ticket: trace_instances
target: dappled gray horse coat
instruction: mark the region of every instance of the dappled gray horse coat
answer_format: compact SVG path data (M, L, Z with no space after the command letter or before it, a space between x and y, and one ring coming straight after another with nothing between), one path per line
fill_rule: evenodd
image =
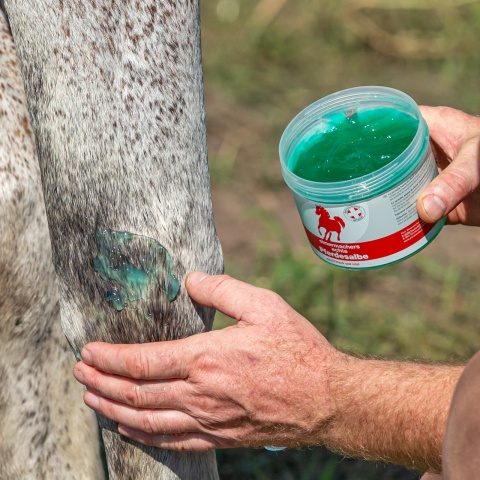
M73 357L61 329L57 294L37 158L28 118L26 101L12 39L4 16L0 12L0 480L103 478L100 459L95 416L83 404L81 387L72 379Z
M194 1L128 1L6 0L5 2L23 76L32 125L36 140L59 292L62 325L69 343L77 355L85 343L94 340L129 343L179 338L212 328L213 312L192 303L183 286L184 275L195 269L218 274L222 269L222 257L213 222L206 152L198 3ZM122 441L113 423L99 418L107 455L110 479L217 479L213 453L181 453L161 451ZM27 205L36 205L39 211L26 215L24 231L44 263L37 263L36 269L50 273L44 229L39 235L31 222L41 222L40 192ZM117 274L125 266L143 279L154 277L153 282L131 290L130 276L124 284ZM52 285L46 282L52 293L43 292L43 303L37 307L36 317L45 317L45 312L56 309ZM30 478L93 478L76 471ZM33 256L28 250L3 253L13 263ZM25 363L39 368L34 344L25 351ZM17 191L31 181L31 173L18 173ZM14 186L10 195L9 209L19 199ZM75 435L69 419L70 430L67 439ZM33 302L19 298L18 305ZM32 271L30 281L40 276ZM58 368L52 361L47 370ZM27 384L21 391L28 391L34 397ZM181 289L176 293L176 278ZM39 440L38 450L46 445ZM32 401L32 410L40 401Z

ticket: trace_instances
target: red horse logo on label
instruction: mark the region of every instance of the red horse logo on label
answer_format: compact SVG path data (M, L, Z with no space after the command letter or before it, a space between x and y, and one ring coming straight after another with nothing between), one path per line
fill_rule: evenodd
M337 216L331 218L329 212L325 208L320 206L316 206L316 213L319 217L318 230L320 234L322 239L326 241L331 241L332 233L337 233L337 241L340 242L341 241L340 236L341 232L345 226L343 219ZM322 237L322 229L325 229Z

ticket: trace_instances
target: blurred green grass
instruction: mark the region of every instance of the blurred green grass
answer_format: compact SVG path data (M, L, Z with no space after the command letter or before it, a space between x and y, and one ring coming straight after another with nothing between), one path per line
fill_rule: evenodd
M278 163L277 144L285 125L303 108L320 97L341 89L361 85L385 85L405 91L420 104L452 106L476 114L480 113L478 30L480 26L480 1L456 0L427 1L423 0L259 0L216 0L202 3L202 30L210 165L216 222L224 248L227 272L253 284L274 290L314 324L338 348L361 355L375 355L391 358L410 358L450 362L464 361L478 349L480 342L480 326L475 323L480 301L477 288L480 275L478 267L464 268L448 260L419 255L406 262L384 269L362 272L352 272L325 265L315 258L303 239L295 234L294 210L285 211L289 194L282 180ZM256 450L218 451L219 469L223 480L304 479L413 479L419 476L407 470L340 458L319 448L274 454ZM218 313L215 324L220 329L232 321Z

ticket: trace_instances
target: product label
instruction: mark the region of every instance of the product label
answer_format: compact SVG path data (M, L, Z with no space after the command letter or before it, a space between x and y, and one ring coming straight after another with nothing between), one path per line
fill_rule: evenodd
M416 209L416 200L425 187L430 183L437 174L436 164L433 154L429 154L414 173L395 188L373 199L349 205L327 206L307 200L294 192L294 195L309 241L315 253L324 260L333 264L350 268L370 268L389 264L411 255L424 246L434 237L443 226L443 221L436 224L425 224L418 216Z

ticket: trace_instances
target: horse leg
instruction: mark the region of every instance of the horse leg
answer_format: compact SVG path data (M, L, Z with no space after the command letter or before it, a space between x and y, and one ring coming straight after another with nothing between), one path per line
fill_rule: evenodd
M5 0L21 64L33 127L36 136L55 267L59 288L62 326L76 355L88 341L99 340L120 343L133 343L181 338L211 328L214 312L193 304L182 285L186 273L195 269L217 274L222 271L222 257L213 222L206 151L198 2L187 0L147 0L140 2L125 0L99 0L87 2L69 2L62 0ZM199 453L168 452L138 445L121 438L112 422L100 419L111 479L218 479L213 452ZM146 283L135 288L132 270ZM115 279L121 270L125 274L119 285ZM177 277L181 286L177 295Z
M0 11L0 310L0 480L70 480L83 478L94 479L103 478L95 416L82 403L82 389L70 378L74 362L61 328L58 301L37 157L15 50L6 19Z

